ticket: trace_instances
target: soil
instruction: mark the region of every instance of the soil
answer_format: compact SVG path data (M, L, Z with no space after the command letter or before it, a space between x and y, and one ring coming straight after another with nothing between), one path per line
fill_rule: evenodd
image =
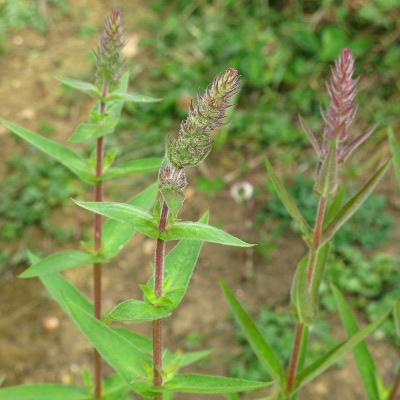
M289 301L289 289L295 265L306 252L305 246L297 236L288 231L278 239L266 262L251 250L205 244L186 297L172 317L165 320L165 345L172 350L199 349L207 348L214 350L208 362L189 368L190 372L226 374L230 363L241 352L233 337L232 326L228 318L228 308L217 281L220 276L255 316L263 305L287 308ZM57 128L57 140L66 143L74 126L84 118L91 103L81 98L69 108L55 114L53 105L59 101L61 91L50 75L71 76L70 71L80 72L92 70L86 53L97 46L97 35L84 39L75 34L81 24L101 27L104 17L111 8L121 6L130 31L140 17L149 11L143 3L138 1L124 2L117 1L69 0L71 15L52 20L49 9L50 27L45 35L29 30L10 34L5 43L5 49L0 58L1 77L0 84L0 102L1 116L34 131L38 129L39 121L46 120ZM56 382L81 384L82 370L91 368L92 354L91 347L53 301L49 299L39 281L35 279L21 280L16 276L27 267L20 265L5 270L0 277L0 377L6 375L5 386L25 383ZM139 298L138 283L145 283L149 277L153 246L153 241L137 235L112 264L104 269L104 307L109 309L125 298ZM223 225L230 233L256 241L258 232L249 232L244 223L248 212L245 207L232 200L227 186L212 199L191 189L181 219L196 219L209 207L211 211L211 223ZM365 399L352 357L348 355L345 359L346 368L332 368L303 391L299 399ZM385 382L390 383L395 363L399 358L399 352L390 344L371 340L370 348ZM66 276L87 294L91 294L91 267L67 271ZM0 126L1 154L2 160L16 153L25 154L23 145L12 140L6 130ZM33 231L30 246L49 254L60 249L50 240ZM232 177L228 164L234 163L229 154L224 154L225 163L212 159L213 175ZM265 184L266 174L262 167L257 167L247 176L236 175L231 183L249 178L255 186ZM54 216L54 223L72 222L79 217L72 205ZM392 214L396 224L392 244L385 249L390 252L398 251L395 244L400 242L400 212L394 208ZM339 321L332 319L333 332L340 338L344 337ZM133 328L149 336L149 325L138 324ZM196 399L206 397L201 395L177 397L177 399ZM5 167L0 164L0 176L6 173ZM206 396L211 400L223 396Z

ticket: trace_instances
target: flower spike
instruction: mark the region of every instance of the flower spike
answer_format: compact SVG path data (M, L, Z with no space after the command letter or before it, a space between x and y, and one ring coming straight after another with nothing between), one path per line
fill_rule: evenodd
M124 63L121 53L122 50L125 45L125 34L124 27L121 15L116 9L105 19L104 28L96 53L96 79L99 86L107 85L113 87L119 80L123 63Z
M231 105L231 98L237 93L239 85L239 77L236 69L230 68L223 74L215 78L213 82L206 90L204 95L197 94L197 106L194 107L193 102L190 104L188 117L181 124L178 138L168 140L166 148L167 156L174 167L179 168L194 167L204 160L211 150L213 141L210 132L225 124L223 121L226 111Z

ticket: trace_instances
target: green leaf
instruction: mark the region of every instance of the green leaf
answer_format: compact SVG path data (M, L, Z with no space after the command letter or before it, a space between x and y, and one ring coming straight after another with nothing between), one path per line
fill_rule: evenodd
M330 240L343 224L357 211L372 192L375 188L387 170L390 164L390 160L388 160L375 174L360 191L349 200L338 212L334 218L323 231L321 242L320 244L321 246L325 243Z
M264 338L257 327L223 281L219 278L219 282L224 292L226 298L233 312L235 317L239 323L243 332L256 355L277 383L283 388L285 384L285 374L281 363L272 348Z
M100 100L92 107L91 117L88 124L83 124L78 127L69 140L70 143L79 143L88 140L92 140L114 132L115 128L119 121L121 112L124 104L124 100L117 100L108 104L105 111L105 114L99 115L98 111L100 107ZM119 84L121 90L125 91L127 89L129 80L129 74L127 73L122 76Z
M363 340L381 324L388 316L391 310L389 310L378 319L363 329L341 344L337 346L319 358L310 365L298 373L295 383L296 390L308 383L321 374L330 366L349 351L351 350Z
M207 350L203 350L203 351L192 352L179 355L173 356L173 362L177 362L178 363L180 368L182 368L192 364L203 358L208 357L206 356L210 355L211 351Z
M85 391L86 389L68 385L54 384L28 384L26 385L22 385L9 387L0 389L0 400L73 400L89 400L93 397Z
M324 218L323 225L324 227L330 223L333 219L339 210L342 204L344 197L346 189L343 185L339 190L337 195L335 197L330 206L326 212L326 214Z
M118 100L122 100L125 102L145 103L158 102L164 100L161 98L155 98L150 96L142 95L134 93L130 93L119 90L113 92L108 96L106 97L105 102L113 101Z
M310 292L308 288L307 269L307 265L308 257L304 257L298 264L293 280L290 294L291 296L291 313L294 319L299 323L309 326L313 323L316 315L316 309L312 301Z
M169 350L164 349L163 354L163 360L164 364L168 364L175 361L179 363L180 368L187 366L209 355L210 351L207 350L175 355L168 351ZM121 336L122 336L137 348L147 354L152 355L153 350L152 345L152 340L146 337L127 329L123 328L111 328L115 331Z
M136 229L129 225L110 219L109 219L103 223L103 253L106 258L110 258L116 255L128 242L132 237L136 231ZM158 183L154 183L128 201L128 204L142 209L151 208L156 198L158 190Z
M363 342L354 347L353 352L357 367L369 400L376 400L380 398L376 381L377 371L375 364L364 340ZM337 288L332 283L331 288L333 292L340 315L341 320L346 332L349 337L359 332L359 328L355 319L351 312L351 311L343 296Z
M160 188L160 192L171 213L175 218L176 216L183 205L185 198L184 191L174 189L166 188L162 186Z
M122 379L119 375L115 374L103 381L102 400L127 400L132 398L128 393L132 391L128 383Z
M174 304L174 309L178 306L182 300L186 292L192 275L198 259L203 242L202 241L182 240L166 255L164 262L164 268L165 280L169 279L172 287L166 290L168 297ZM208 224L209 214L207 211L198 222ZM153 287L154 283L153 276L147 283L148 287Z
M99 352L105 361L128 383L139 377L146 377L146 373L143 367L143 360L149 362L149 358L127 340L115 331L98 320L91 314L86 311L69 299L64 298L65 305L78 330L82 332L89 341Z
M160 158L147 158L143 159L135 160L114 166L101 176L99 180L104 180L136 174L141 174L149 172L158 171L161 165L162 159Z
M328 242L318 249L316 263L314 269L313 277L312 279L310 291L311 295L311 300L316 312L317 312L319 304L319 290L324 274L325 268L329 253L330 247L330 243Z
M105 125L106 119L100 123L83 123L78 126L69 140L70 143L76 144L88 140L96 139L105 135L113 133L115 127L109 127Z
M314 187L314 191L319 197L323 197L328 198L334 197L337 192L338 180L338 164L336 146L336 140L332 140L327 158L323 162L319 169L316 179ZM344 126L344 122L342 125Z
M268 159L266 159L266 166L276 191L282 202L289 213L301 231L307 243L311 244L312 231L311 230L298 208L295 202L289 194L281 181L275 173Z
M186 239L197 240L233 246L244 247L250 247L254 244L249 244L215 227L205 224L193 222L179 222L167 228L164 232L160 233L160 238L167 241L170 240L177 240Z
M17 135L25 140L46 154L52 157L73 172L78 178L84 182L91 184L95 183L95 177L83 158L71 150L57 143L23 128L0 118L1 123Z
M98 262L97 258L89 254L77 251L64 251L49 256L40 260L29 268L19 275L20 278L29 278L36 277L40 275L49 274L59 271L61 271Z
M158 238L159 234L157 223L154 219L152 214L146 210L126 203L102 202L89 202L75 201L74 202L81 207L93 212L100 214L120 222L126 223L145 235L155 238Z
M400 182L400 148L395 138L394 132L393 131L391 127L389 127L388 130L388 134L390 146L393 157L396 174L399 184Z
M163 307L158 307L153 305L146 302L130 299L124 301L118 305L113 309L109 315L112 320L123 322L140 322L151 321L167 317L171 315L171 311Z
M95 85L87 82L76 80L58 76L53 76L55 79L64 84L75 89L85 93L92 97L96 99L101 99L101 94L100 92Z
M88 313L93 314L93 305L74 285L61 275L57 273L42 275L39 278L51 296L60 306L68 315L68 309L65 307L64 298L63 296L67 297L72 300L82 309Z
M189 374L183 375L175 375L170 381L159 387L151 388L156 392L170 392L193 393L202 393L206 394L221 393L229 393L255 390L264 388L272 384L263 382L252 381L216 376Z

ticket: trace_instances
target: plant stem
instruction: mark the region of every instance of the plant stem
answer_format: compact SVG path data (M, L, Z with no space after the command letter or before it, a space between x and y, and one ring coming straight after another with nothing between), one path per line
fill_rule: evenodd
M162 319L153 321L153 385L158 386L162 385L162 377L160 373L162 369ZM164 258L165 248L165 241L158 238L156 243L155 260L154 292L157 298L162 297L163 293ZM164 202L162 206L158 229L161 234L164 231L166 227L168 212L168 205ZM155 398L157 400L162 400L162 393L158 393Z
M397 393L399 392L400 386L400 368L399 368L392 387L388 400L395 400L396 398Z
M327 197L321 197L319 201L318 209L314 228L313 239L313 247L310 249L307 270L308 287L311 288L315 267L319 249L319 244L321 239L323 223L327 204ZM286 399L290 400L296 375L301 344L304 332L304 324L298 323L296 327L294 343L289 367L288 378L286 388Z
M102 263L95 263L93 266L93 279L94 315L97 319L101 320L102 296ZM98 351L94 348L94 398L101 398L101 384L102 362L101 357ZM104 147L104 137L97 138L96 149L96 178L102 177L103 169ZM94 248L95 252L100 251L102 246L102 216L99 214L95 214L94 219ZM100 203L103 199L103 186L101 181L98 181L95 185L95 201ZM100 106L99 114L104 114L105 112L106 104L101 101ZM107 97L108 85L103 85L102 92L103 97Z

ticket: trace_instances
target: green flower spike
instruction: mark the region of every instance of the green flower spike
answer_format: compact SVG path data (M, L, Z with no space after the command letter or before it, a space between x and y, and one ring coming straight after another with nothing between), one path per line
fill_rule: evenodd
M203 160L207 157L211 150L213 141L210 132L223 125L223 121L227 108L231 107L231 99L237 93L239 85L239 78L238 73L235 69L230 68L223 74L215 78L211 86L207 88L204 96L198 95L196 108L191 101L189 115L186 120L181 123L178 138L174 139L169 138L166 147L166 154L171 164L177 168L195 167Z
M122 67L124 61L121 55L121 52L125 44L124 38L125 36L124 28L122 18L118 10L114 10L105 21L104 28L98 47L96 55L96 80L99 87L106 85L113 89L119 81Z

